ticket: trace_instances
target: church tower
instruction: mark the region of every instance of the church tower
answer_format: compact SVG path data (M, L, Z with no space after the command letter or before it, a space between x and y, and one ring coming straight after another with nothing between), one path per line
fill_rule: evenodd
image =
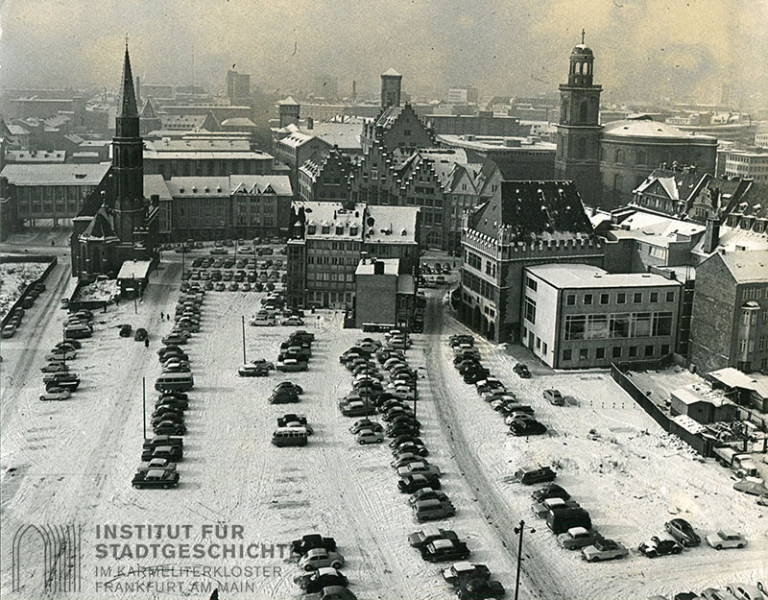
M595 206L599 204L601 192L600 155L600 135L602 127L599 123L600 95L603 87L593 84L593 70L594 56L592 50L584 44L584 33L582 30L582 43L574 47L570 56L570 67L568 83L560 85L561 103L560 119L557 128L557 145L555 165L555 177L560 180L573 180L585 204Z
M131 246L139 239L134 239L134 230L144 225L143 160L143 142L140 136L140 123L127 43L126 44L122 84L116 120L116 135L113 142L112 178L114 184L113 193L114 229L122 246Z
M381 109L383 110L390 106L399 107L401 102L401 86L402 76L393 69L389 69L387 72L381 75Z

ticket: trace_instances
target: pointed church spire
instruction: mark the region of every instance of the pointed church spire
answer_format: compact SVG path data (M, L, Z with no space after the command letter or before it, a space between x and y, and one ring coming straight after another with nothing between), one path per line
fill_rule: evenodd
M138 117L138 111L130 62L130 60L126 38L126 44L124 62L122 87L121 89L119 107L119 116L124 117Z

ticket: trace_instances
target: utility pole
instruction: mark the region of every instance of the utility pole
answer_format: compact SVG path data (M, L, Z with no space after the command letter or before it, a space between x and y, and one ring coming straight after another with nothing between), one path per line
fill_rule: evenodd
M244 315L241 315L242 329L242 340L243 360L243 364L247 363L246 354L246 349L245 326L245 320Z
M523 535L525 528L525 521L521 519L519 526L514 528L514 532L519 534L519 540L517 560L516 580L514 600L518 600L518 596L519 590L522 556ZM535 529L530 528L530 533L534 533Z
M146 422L146 378L142 376L142 387L143 409L143 436L145 440L147 439Z

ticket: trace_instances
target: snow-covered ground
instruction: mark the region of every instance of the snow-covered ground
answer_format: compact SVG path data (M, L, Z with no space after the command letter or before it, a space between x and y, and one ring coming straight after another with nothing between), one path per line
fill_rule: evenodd
M10 309L14 302L16 302L28 285L39 278L48 266L48 263L32 262L27 263L4 263L0 264L0 318L4 317Z
M128 598L208 597L215 586L224 598L299 598L301 592L291 581L298 567L280 555L282 544L311 531L334 536L347 560L344 571L359 599L447 599L455 596L439 577L439 566L423 562L407 543L406 534L423 527L414 522L404 494L398 494L388 446L357 446L347 429L353 420L340 416L335 403L351 386L351 377L337 356L364 334L341 328L342 314L319 310L304 327L317 335L309 372L262 378L238 378L236 368L242 362L241 319L256 313L262 293L206 292L200 329L187 346L197 386L190 394L180 487L169 491L132 489L129 482L140 459L142 440L142 378L146 378L148 411L156 396L152 386L160 368L155 351L171 324L160 320L160 312L173 311L181 272L181 256L170 256L152 279L141 303L122 303L96 315L94 337L85 341L71 367L82 377L81 388L67 402L40 403L42 357L60 337L64 312L55 307L60 294L53 291L50 308L31 315L29 334L5 341L0 367L2 434L0 460L2 551L4 565L12 554L13 533L23 524L81 524L81 592L57 592L51 597ZM667 435L603 373L559 373L520 381L511 369L515 362L501 347L478 341L487 365L539 414L552 433L528 441L508 436L502 421L454 371L446 338L464 327L442 312L445 289L430 290L426 329L406 355L421 374L419 411L431 460L444 471L443 486L458 509L454 518L438 523L456 530L469 544L473 561L485 563L514 596L517 538L512 528L522 520L536 531L525 534L521 598L630 599L768 577L768 529L763 508L733 490L726 470L700 460L681 443ZM551 464L558 468L558 480L592 515L598 529L631 547L663 530L663 523L674 515L685 517L704 535L722 527L742 531L750 542L746 549L717 552L705 546L688 550L681 556L649 560L634 552L624 561L593 565L556 546L554 537L530 511L530 490L507 479L519 466ZM305 448L276 448L269 443L276 417L287 412L303 412L316 431ZM293 328L246 327L247 357L275 360L280 343ZM138 538L138 525L181 525L182 539L156 538L177 556L129 557L126 552L150 547L150 541ZM267 395L283 378L295 381L306 389L300 404L267 405ZM34 569L24 562L22 598L39 598L42 567ZM149 329L151 347L117 336L121 322ZM540 396L544 387L558 387L569 397L567 407L551 407ZM252 556L210 556L218 543L249 548ZM126 526L117 540L96 539L104 525ZM205 556L179 557L183 544L198 544ZM136 567L177 567L148 574L116 571ZM13 587L10 569L2 569L2 595ZM69 285L61 264L50 279Z

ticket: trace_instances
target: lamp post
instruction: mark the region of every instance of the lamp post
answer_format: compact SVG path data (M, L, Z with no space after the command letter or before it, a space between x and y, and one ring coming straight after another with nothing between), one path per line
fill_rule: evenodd
M525 530L525 521L521 520L518 527L514 527L514 532L519 535L519 540L517 560L516 579L514 600L518 600L522 557L523 534ZM529 527L529 533L534 533L535 529Z
M246 348L245 325L245 320L244 315L241 315L242 327L242 340L243 360L243 364L247 363L246 354Z

